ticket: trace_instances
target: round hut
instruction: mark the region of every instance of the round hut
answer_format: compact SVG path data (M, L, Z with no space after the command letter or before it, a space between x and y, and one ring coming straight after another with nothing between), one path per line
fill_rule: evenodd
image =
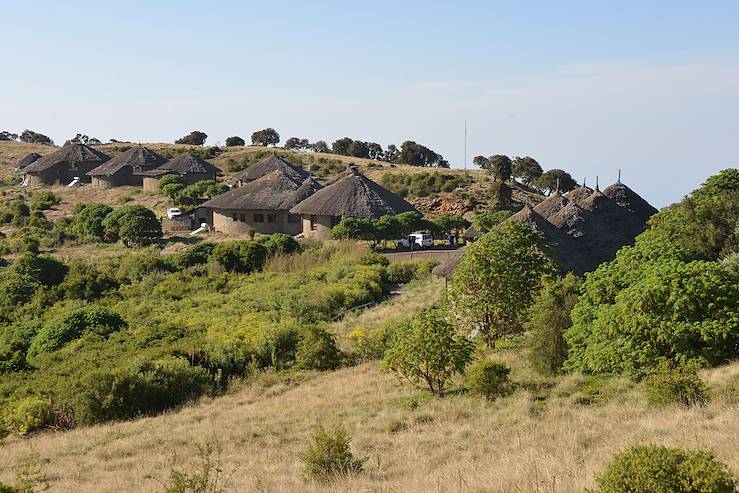
M68 184L76 179L81 182L90 182L90 177L86 174L111 158L104 153L81 143L71 143L50 154L41 157L25 167L23 171L27 175L29 185L36 186L60 184Z
M155 152L139 144L121 153L89 172L93 186L97 188L104 189L127 185L143 185L143 177L140 173L158 168L167 162L167 159Z
M155 169L134 173L142 177L143 190L148 191L157 191L159 187L159 180L162 176L170 174L178 175L186 185L192 184L204 180L215 180L221 170L194 153L184 153L168 161Z
M287 161L281 157L273 154L234 174L234 178L238 180L238 185L241 186L248 182L253 181L275 171L279 171L292 178L301 182L311 176L309 172Z
M23 173L25 168L36 161L42 157L40 154L33 152L26 155L17 162L16 169L18 172Z

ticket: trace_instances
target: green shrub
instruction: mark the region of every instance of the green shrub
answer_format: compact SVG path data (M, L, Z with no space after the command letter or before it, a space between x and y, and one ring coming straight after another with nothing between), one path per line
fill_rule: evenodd
M527 344L527 352L528 360L535 369L543 374L554 374L560 371L567 356L567 345L563 333L572 326L570 313L577 302L580 288L582 283L574 274L570 273L564 278L549 277L544 279L541 290L534 298L532 305L526 310L524 328L528 331Z
M104 236L107 241L114 242L121 240L127 246L131 245L140 246L151 244L162 237L162 231L160 222L152 211L145 207L138 205L128 205L114 210L108 214L102 222L104 230Z
M334 336L324 329L316 326L305 331L303 336L298 344L298 348L296 354L296 367L301 369L330 370L337 368L341 360L341 355L336 345Z
M139 362L124 370L89 373L69 399L78 424L89 424L120 419L129 419L170 409L200 395L210 387L211 379L205 368L190 365L183 357L171 357L158 360Z
M2 418L5 428L12 432L20 434L24 434L34 430L39 429L48 424L51 420L51 407L48 400L35 397L24 397L14 402L3 414Z
M179 468L175 467L176 455L173 459L169 474L169 478L165 481L161 480L154 476L147 476L146 479L153 479L161 485L166 493L224 493L227 489L231 480L231 475L225 475L221 458L221 448L208 443L197 444L198 455L200 462L196 468L191 467Z
M300 245L296 239L289 235L284 233L276 233L260 238L257 242L266 249L268 255L285 254L290 254L300 250Z
M265 247L254 241L231 241L218 244L213 250L209 259L216 261L228 271L233 272L249 273L262 269L267 256L267 251Z
M172 255L169 257L169 261L176 269L180 270L194 266L207 263L211 254L216 246L216 244L211 242L203 242L196 245L184 252Z
M251 350L259 367L264 368L270 367L281 368L292 366L295 361L300 339L300 334L298 330L291 325L283 325L285 326L273 327L261 334L253 341Z
M34 193L31 200L30 208L36 210L45 210L50 209L54 205L58 204L60 200L53 192L49 191L40 191Z
M456 334L455 327L440 310L430 309L419 312L413 318L409 328L398 332L392 345L385 353L383 367L420 388L427 388L435 395L444 396L447 381L456 374L463 372L465 367L470 361L473 349L473 343L464 337Z
M389 259L384 255L380 253L376 252L371 252L360 257L359 263L363 265L379 265L387 267L390 263Z
M351 343L354 354L362 360L380 359L384 357L386 351L393 343L396 333L402 330L409 330L410 321L410 317L401 317L387 320L379 326L367 329L362 327L357 327L352 330L348 337Z
M86 334L94 334L104 337L111 333L125 328L127 324L120 315L104 307L89 306L72 310L54 318L45 323L41 329L32 340L29 348L28 356L32 357L57 350Z
M394 262L389 265L387 269L387 281L394 284L406 284L415 278L418 267L416 263L409 261L403 261L399 262Z
M358 473L362 470L365 459L356 458L352 453L350 447L351 439L342 426L338 425L332 429L327 430L321 427L315 433L311 444L299 457L304 465L304 471L307 479L315 480L319 482L326 483L337 477Z
M490 400L503 396L509 393L511 388L511 383L509 379L510 369L502 363L486 360L482 360L474 363L465 370L465 374L468 388L474 393L485 397Z
M648 445L633 447L616 455L604 472L597 480L599 493L622 493L627 492L646 493L736 493L736 484L727 465L717 460L710 452L685 450L660 446Z
M654 405L661 406L677 403L685 406L702 405L707 399L706 388L698 374L698 366L695 364L675 365L664 360L644 381L645 393L649 402Z

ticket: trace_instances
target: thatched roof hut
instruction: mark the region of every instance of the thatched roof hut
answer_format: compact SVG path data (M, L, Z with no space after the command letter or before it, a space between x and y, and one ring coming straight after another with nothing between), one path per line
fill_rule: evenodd
M281 157L276 155L272 155L258 161L258 162L232 175L242 184L255 180L275 171L280 171L290 177L301 182L311 176L309 172L287 161Z
M477 229L474 225L470 225L462 234L463 238L468 241L474 241L478 238L484 233Z
M580 186L566 193L564 196L568 201L573 202L578 202L588 197L594 190L583 184Z
M465 251L463 249L459 249L454 251L450 257L442 263L436 266L432 270L432 274L441 277L445 278L447 281L452 279L454 272L458 266L461 261L462 255Z
M179 175L186 184L191 184L203 180L215 180L221 170L202 158L198 155L190 153L183 153L165 163L157 168L145 171L134 173L143 177L143 184L144 190L151 191L156 191L158 188L158 179L167 174L174 174Z
M36 185L60 183L67 183L76 177L83 181L89 181L87 173L110 159L105 153L81 143L71 143L50 154L41 157L24 168L24 172L31 177L31 184Z
M289 210L315 193L324 187L315 179L311 176L308 176L298 188L287 196L281 203L279 207L281 209Z
M548 218L554 215L564 208L570 201L566 198L557 190L534 207L534 211L541 215L543 218Z
M302 186L300 182L280 171L273 171L265 176L228 191L203 203L201 207L217 209L240 210L281 210L281 204L288 199L291 195Z
M115 175L125 168L138 172L147 171L164 165L167 161L163 156L143 146L139 145L131 148L115 156L108 161L94 169L87 174L91 176L102 176L109 177Z
M619 181L606 188L603 193L617 204L623 208L639 217L642 222L646 222L652 215L658 212L654 207L630 188Z
M363 175L356 167L349 166L346 175L320 190L291 209L293 214L339 217L376 218L385 215L417 210L413 206L402 198Z
M42 157L40 154L33 152L26 155L18 161L17 166L17 170L22 171L28 166L36 161Z

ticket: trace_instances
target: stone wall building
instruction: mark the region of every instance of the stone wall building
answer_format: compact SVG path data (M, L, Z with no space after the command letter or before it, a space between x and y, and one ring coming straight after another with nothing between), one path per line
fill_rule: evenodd
M71 183L76 177L81 182L89 182L91 177L86 174L110 159L105 153L81 143L71 143L50 154L41 157L24 167L22 171L26 177L26 183L31 186L39 186L61 184L65 185Z
M143 177L140 173L158 168L167 162L166 158L143 146L138 145L121 153L89 172L93 186L103 189L127 185L143 186Z

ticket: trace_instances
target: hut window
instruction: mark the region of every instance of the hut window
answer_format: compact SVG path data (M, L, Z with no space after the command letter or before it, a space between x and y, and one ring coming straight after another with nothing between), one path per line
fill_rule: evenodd
M233 213L232 216L232 218L234 222L238 221L238 215L235 213Z
M268 223L272 223L276 222L276 214L267 214L267 221Z
M288 223L294 224L299 223L300 223L300 216L295 214L288 214Z
M240 217L240 221L242 222L246 222L246 216L245 214L241 214Z
M317 217L313 215L311 216L310 217L310 229L311 231L315 231L317 228L316 224L317 220Z
M263 223L264 221L264 215L262 214L254 214L253 218L255 223Z

